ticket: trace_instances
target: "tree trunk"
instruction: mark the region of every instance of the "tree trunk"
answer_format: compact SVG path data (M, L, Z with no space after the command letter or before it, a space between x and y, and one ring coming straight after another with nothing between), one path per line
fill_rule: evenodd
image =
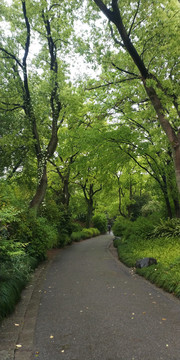
M176 218L180 218L180 207L179 200L177 199L173 199L175 211L175 214Z
M163 191L165 201L166 205L167 213L168 217L171 218L173 217L172 212L171 206L168 195L166 192L167 191Z
M162 128L165 132L171 146L173 156L175 172L177 187L180 195L180 136L176 134L174 130L169 122L166 118L165 114L165 111L159 98L154 88L150 87L148 87L146 83L148 79L143 79L144 86L147 93L155 110Z
M69 188L69 175L67 179L66 177L64 180L63 187L63 203L66 207L67 209L69 206L70 197Z
M93 212L94 208L93 207L93 199L89 199L87 204L88 204L87 212L86 221L86 227L89 228L90 228L92 220Z
M37 211L44 198L46 192L47 184L47 170L46 165L45 163L42 173L42 175L38 184L36 192L31 202L30 203L30 209L33 209L36 214L37 212Z

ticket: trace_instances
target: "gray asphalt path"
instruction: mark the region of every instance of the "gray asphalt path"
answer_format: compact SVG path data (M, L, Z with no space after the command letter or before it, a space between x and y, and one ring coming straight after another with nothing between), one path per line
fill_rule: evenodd
M34 347L32 360L138 360L180 360L180 302L172 296L155 287L142 278L133 274L133 270L127 268L114 258L108 248L113 236L106 235L81 242L71 246L58 253L48 270L41 292L41 296L34 337Z

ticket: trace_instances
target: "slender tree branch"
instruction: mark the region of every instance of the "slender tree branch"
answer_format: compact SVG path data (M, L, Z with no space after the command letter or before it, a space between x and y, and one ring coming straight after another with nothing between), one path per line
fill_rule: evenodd
M116 38L114 34L113 27L111 25L110 21L108 22L111 33L111 35L114 41L117 45L119 45L124 48L124 44Z
M131 32L133 28L135 22L139 9L141 0L138 1L138 2L136 11L134 15L132 23L128 32L128 36L130 37Z
M21 69L23 69L23 65L21 63L14 54L11 53L5 49L1 47L0 46L0 51L4 52L7 56L8 54L8 58L10 58L14 60L15 60L15 62L19 65Z
M133 78L128 78L124 79L114 82L109 82L106 84L98 85L93 87L87 88L84 89L87 90L87 91L96 89L106 87L113 85L115 85L128 81L135 80L138 78L136 77L131 77Z
M121 72L123 72L127 74L132 75L137 78L140 79L140 76L134 73L123 69L118 67L117 65L112 62L113 67L114 67Z

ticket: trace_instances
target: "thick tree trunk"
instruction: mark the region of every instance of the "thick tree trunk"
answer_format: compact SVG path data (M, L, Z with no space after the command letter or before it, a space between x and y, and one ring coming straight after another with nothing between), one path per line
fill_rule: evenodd
M66 207L67 209L69 206L70 197L69 188L69 175L67 179L66 177L64 180L63 187L63 203Z
M35 213L36 213L44 198L46 192L47 184L47 172L46 165L45 163L42 173L42 175L39 181L36 192L31 202L30 203L30 209L33 209Z
M88 229L91 225L93 213L94 208L93 207L93 199L89 199L87 203L88 207L87 205L87 211L86 222L86 226Z
M171 218L173 217L171 206L168 195L164 190L164 197L166 205L167 213L168 217Z
M154 88L152 87L147 86L147 83L146 85L148 79L143 79L144 86L147 93L155 110L162 128L165 132L171 146L173 156L175 172L177 187L180 195L180 138L175 132L168 120L167 120L165 115L165 111L159 98Z

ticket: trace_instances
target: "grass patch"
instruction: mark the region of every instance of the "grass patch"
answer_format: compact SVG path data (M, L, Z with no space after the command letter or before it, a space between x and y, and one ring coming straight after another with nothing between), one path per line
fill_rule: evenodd
M131 238L127 240L116 239L113 244L117 247L119 259L128 266L134 267L137 260L146 257L153 257L157 259L158 264L145 268L135 270L140 275L144 276L148 280L167 291L174 294L178 297L180 297L180 238L168 238L160 237L162 238L141 239L135 240Z

